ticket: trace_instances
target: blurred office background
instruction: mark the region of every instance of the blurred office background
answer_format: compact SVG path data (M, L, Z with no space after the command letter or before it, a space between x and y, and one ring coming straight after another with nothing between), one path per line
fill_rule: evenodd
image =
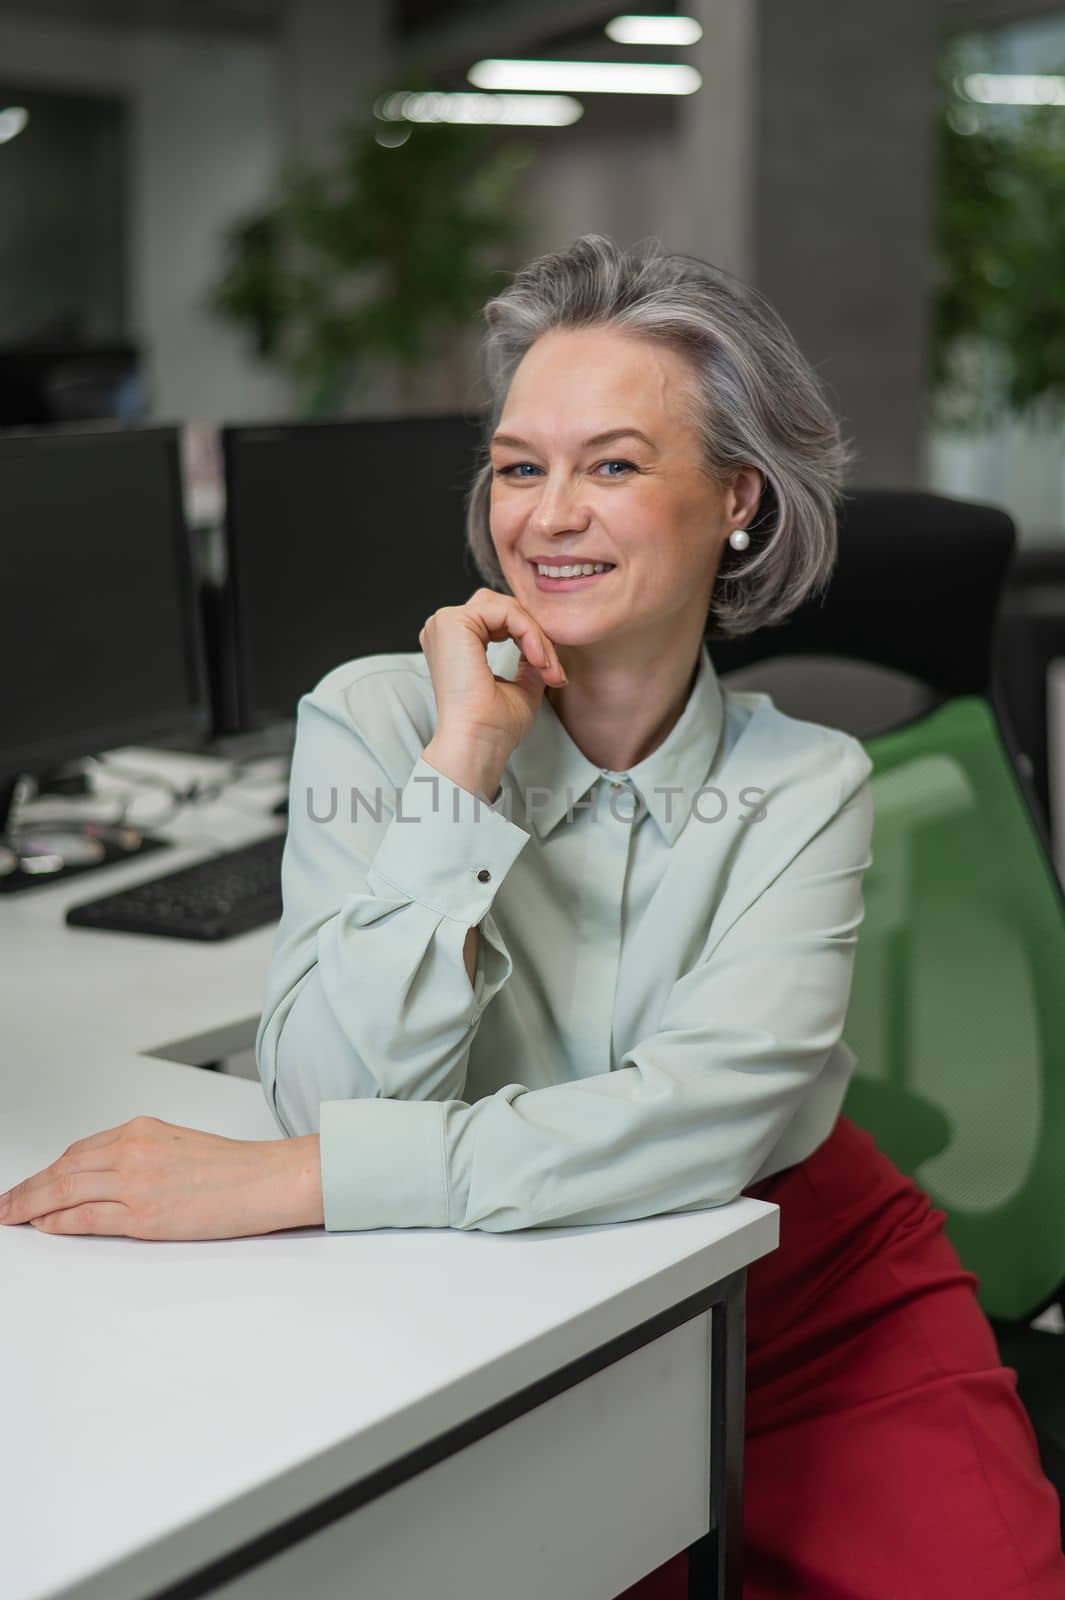
M0 0L0 431L103 422L181 427L186 502L208 609L227 582L222 426L443 417L473 422L483 401L477 359L482 303L522 261L598 230L629 244L650 234L740 274L769 295L824 378L855 452L850 488L924 489L1005 509L1017 527L1017 549L1004 590L998 648L1021 756L1045 813L1065 808L1065 676L1055 670L1065 647L1065 3L1034 0L707 0L630 11L592 0L108 0ZM463 428L436 437L457 545L467 445ZM215 734L249 721L214 693ZM206 645L233 632L230 620L207 614ZM323 639L321 649L364 654L358 638ZM244 504L277 502L265 477Z
M631 241L650 232L752 279L777 305L828 382L858 451L855 483L921 486L993 500L1011 511L1025 546L1065 546L1062 393L1065 388L1065 91L1065 7L1042 0L901 0L892 7L842 0L713 0L651 11L694 18L702 35L689 44L622 43L606 30L625 8L584 0L213 0L0 0L0 404L5 425L107 413L200 422L285 416L443 410L475 402L478 319L461 297L476 269L506 268L591 230ZM575 121L491 127L465 163L482 188L460 200L453 156L435 233L409 216L407 237L432 254L449 225L466 259L451 275L457 325L431 272L407 291L427 348L405 351L395 328L374 348L342 322L353 301L378 296L404 245L379 227L320 252L300 279L298 199L278 208L280 169L298 160L324 178L313 195L302 189L304 242L329 228L326 190L367 225L367 203L429 190L429 140L457 133L457 125L408 120L397 108L405 89L471 92L474 63L500 58L688 65L701 76L696 92L568 92ZM308 350L330 315L347 367L330 374ZM270 219L296 233L273 262L291 281L267 286ZM498 244L477 248L473 227L499 219ZM376 123L378 160L349 171ZM223 279L245 316L217 308ZM393 89L393 120L373 115Z

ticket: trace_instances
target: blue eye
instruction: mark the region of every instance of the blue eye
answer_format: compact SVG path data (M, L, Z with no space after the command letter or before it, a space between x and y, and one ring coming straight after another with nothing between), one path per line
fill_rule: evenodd
M496 470L495 477L505 477L511 475L519 475L518 469L533 464L525 462L518 462ZM638 470L633 463L622 460L612 460L599 463L600 466L621 466L628 472ZM616 474L610 473L609 477L614 478Z

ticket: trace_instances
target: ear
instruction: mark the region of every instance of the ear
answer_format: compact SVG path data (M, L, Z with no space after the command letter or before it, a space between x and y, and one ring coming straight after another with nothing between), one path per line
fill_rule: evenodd
M757 513L765 485L764 476L760 470L752 466L745 466L738 469L728 481L725 490L725 508L730 528L746 527Z

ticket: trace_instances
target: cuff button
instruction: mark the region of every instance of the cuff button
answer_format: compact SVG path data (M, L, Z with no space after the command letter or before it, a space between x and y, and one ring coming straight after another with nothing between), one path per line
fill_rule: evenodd
M488 869L481 868L477 873L478 882L479 881L483 883L490 881L491 874Z

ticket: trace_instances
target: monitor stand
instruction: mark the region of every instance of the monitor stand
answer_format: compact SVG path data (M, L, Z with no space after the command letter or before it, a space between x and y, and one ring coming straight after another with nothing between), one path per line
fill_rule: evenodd
M23 780L22 776L0 782L0 895L48 886L56 881L168 847L168 841L128 825L76 820L15 824L15 812Z

